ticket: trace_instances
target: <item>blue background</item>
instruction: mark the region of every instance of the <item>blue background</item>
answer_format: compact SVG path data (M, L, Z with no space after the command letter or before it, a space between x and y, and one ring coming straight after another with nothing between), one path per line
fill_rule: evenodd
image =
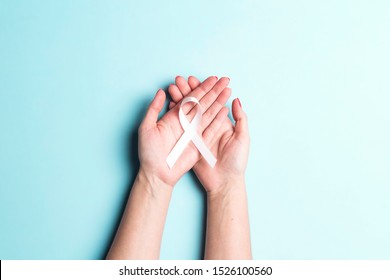
M136 169L136 130L148 104L158 87L166 87L177 75L205 77L209 75L230 76L233 97L239 97L249 117L252 142L247 178L253 252L255 259L390 259L390 145L390 85L389 81L390 49L390 1L359 1L145 1L1 1L0 7L0 259L103 259L115 231ZM202 257L205 207L205 196L190 173L175 186L164 234L161 255L162 259L196 259Z

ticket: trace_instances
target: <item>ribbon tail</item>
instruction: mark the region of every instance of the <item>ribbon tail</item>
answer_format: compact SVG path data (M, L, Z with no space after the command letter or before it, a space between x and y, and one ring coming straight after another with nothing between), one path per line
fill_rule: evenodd
M189 130L186 130L169 154L166 160L167 163L170 169L172 168L179 157L184 150L185 148L191 140L191 139L194 135L193 136L194 133Z
M217 160L215 157L206 145L203 140L200 136L199 134L195 134L192 139L193 142L201 154L211 167L214 168L215 164L216 164Z

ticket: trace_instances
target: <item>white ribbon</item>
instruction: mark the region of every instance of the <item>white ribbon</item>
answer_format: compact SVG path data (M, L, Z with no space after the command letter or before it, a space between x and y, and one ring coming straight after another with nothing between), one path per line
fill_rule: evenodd
M175 163L186 147L190 141L192 141L201 154L212 168L215 166L217 160L208 148L204 142L202 138L197 132L197 127L200 126L201 121L202 117L202 110L199 101L194 97L185 97L182 101L180 106L179 113L179 119L184 132L183 134L171 151L166 160L169 168L172 168ZM197 112L193 120L189 123L182 109L185 104L190 102L196 103L198 106Z

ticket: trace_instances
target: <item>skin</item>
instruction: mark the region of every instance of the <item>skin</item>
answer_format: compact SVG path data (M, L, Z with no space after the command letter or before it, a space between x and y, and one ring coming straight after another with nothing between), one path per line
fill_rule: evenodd
M206 190L208 207L207 220L205 259L252 259L251 248L246 189L245 184L245 171L248 159L250 139L248 129L247 117L243 110L239 99L235 99L232 104L232 111L235 125L226 117L223 123L215 133L214 137L219 139L211 148L218 160L215 167L211 168L204 159L200 158L200 160L194 165L193 169L198 178ZM198 87L201 83L194 77L190 76L188 82L182 77L178 76L176 79L176 84L169 87L169 92L173 100L169 107L173 107L185 97ZM221 94L226 94L230 95L230 89L226 88Z
M164 105L166 97L165 92L160 89L156 94L148 109L145 117L139 128L139 147L140 169L132 188L120 225L106 259L159 259L162 235L173 187L183 174L187 172L201 159L201 155L192 143L187 146L171 170L166 163L166 157L181 136L183 132L178 116L179 105L174 106L158 121L158 116ZM202 134L203 139L207 146L214 146L218 140L214 136L227 118L228 110L224 105L230 96L221 94L228 85L229 79L225 78L209 77L187 96L194 96L199 100L204 112L198 133ZM190 103L182 108L190 121L197 112Z

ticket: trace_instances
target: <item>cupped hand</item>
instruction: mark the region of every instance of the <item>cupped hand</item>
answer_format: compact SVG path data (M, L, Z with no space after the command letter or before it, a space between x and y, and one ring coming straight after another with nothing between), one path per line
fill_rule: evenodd
M248 158L250 142L247 119L247 117L238 98L232 101L232 109L233 117L235 121L235 125L231 122L229 118L225 117L222 124L213 129L212 125L203 133L203 137L213 153L217 158L217 162L214 168L210 167L206 161L201 156L193 168L195 173L207 192L211 194L223 191L226 186L234 185L234 183L243 181ZM175 79L176 85L171 85L168 89L173 101L169 104L173 109L185 96L190 95L200 86L200 81L191 75L187 82L183 77L179 76ZM224 101L226 96L230 96L230 89L226 88L221 93L219 98Z
M150 180L157 180L170 186L174 186L181 176L192 168L200 159L200 155L195 146L191 143L186 147L182 154L171 169L167 165L166 158L181 136L183 132L178 116L179 106L171 106L170 110L158 121L158 117L164 105L166 98L165 92L160 89L156 94L148 109L145 117L139 128L139 147L140 171ZM227 117L228 111L224 106L228 98L221 100L220 95L225 89L229 83L228 79L219 79L216 77L209 77L187 96L192 96L200 100L200 105L205 112L202 118L198 133L208 134L212 135L214 130L218 130ZM197 112L193 105L187 104L183 107L183 111L190 121Z

